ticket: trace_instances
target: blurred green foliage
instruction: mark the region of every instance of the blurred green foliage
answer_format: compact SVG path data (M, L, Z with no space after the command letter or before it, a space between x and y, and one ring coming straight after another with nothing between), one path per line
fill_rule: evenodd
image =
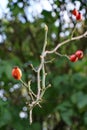
M87 28L87 6L84 0L75 1L77 0L71 0L71 2L66 1L62 0L55 0L52 2L49 1L52 8L50 11L43 9L41 13L35 16L33 13L28 14L27 9L31 8L31 4L34 0L8 0L8 7L9 11L7 14L3 14L3 18L0 19L0 35L2 38L0 42L0 130L46 130L63 130L86 130L87 128L87 68L87 38L84 38L80 40L71 42L61 47L59 50L60 53L70 55L79 49L83 50L84 54L84 58L76 63L72 63L64 57L59 57L54 54L47 56L46 60L50 60L54 58L56 59L53 62L45 65L47 73L48 73L46 83L47 84L51 83L52 87L47 90L45 94L43 99L42 108L36 107L33 112L33 122L31 126L29 125L28 114L28 109L26 106L26 102L25 91L21 85L19 81L14 80L11 75L11 71L14 66L18 66L22 69L23 75L23 80L27 82L32 79L32 89L36 92L37 88L37 84L36 73L32 71L30 64L37 68L40 62L40 56L42 49L44 41L44 31L43 26L45 22L49 27L48 36L48 42L47 49L51 50L60 42L65 40L69 38L76 23L76 20L72 16L70 8L68 6L72 4L73 7L78 7L81 12L82 12L84 19L81 23L78 23L79 28L76 29L74 36L77 36L83 33ZM64 12L68 13L69 22L67 19L64 19ZM31 19L27 18L30 14ZM80 7L77 6L80 2ZM38 4L38 0L35 1Z

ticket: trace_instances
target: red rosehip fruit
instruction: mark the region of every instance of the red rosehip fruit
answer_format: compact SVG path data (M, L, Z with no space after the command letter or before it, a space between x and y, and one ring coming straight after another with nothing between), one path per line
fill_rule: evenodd
M12 75L16 80L20 80L22 76L22 72L19 67L14 67L12 70Z
M76 51L75 55L79 58L77 59L82 59L83 57L83 51L82 50L78 50L79 51Z
M82 13L81 15L80 11L76 17L76 20L82 20Z
M71 62L76 62L78 59L78 57L74 54L72 54L69 58Z
M78 16L78 12L77 9L74 9L72 12L72 13L74 16Z

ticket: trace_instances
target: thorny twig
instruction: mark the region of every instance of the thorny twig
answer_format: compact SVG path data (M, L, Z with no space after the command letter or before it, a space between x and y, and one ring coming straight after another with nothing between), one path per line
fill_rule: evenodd
M46 24L45 27L45 38L42 52L40 57L41 59L40 65L39 66L37 70L34 69L33 65L31 65L32 69L37 73L37 96L32 90L30 85L30 81L28 85L26 84L21 80L21 81L26 88L31 99L32 100L31 103L28 103L29 111L29 115L30 125L32 122L32 112L33 108L37 105L40 107L41 107L40 103L42 102L42 99L45 92L51 85L48 85L46 88L46 82L45 84L46 77L45 66L45 62L46 64L45 57L48 55L46 54L50 54L54 53L60 56L64 56L68 58L70 58L66 55L63 55L57 52L57 51L59 48L67 43L69 43L71 41L78 40L82 38L87 36L87 31L81 35L76 37L73 37L73 32L74 34L75 28L73 31L71 35L70 39L64 41L60 43L58 43L56 47L53 48L55 49L48 51L50 50L46 50L47 42L47 38L48 28ZM42 73L42 77L41 75Z
M64 41L58 44L57 45L54 49L50 51L46 51L45 54L45 55L55 53L59 48L67 43L69 43L71 41L78 40L86 36L87 36L87 30L85 33L79 36L70 38L70 39Z

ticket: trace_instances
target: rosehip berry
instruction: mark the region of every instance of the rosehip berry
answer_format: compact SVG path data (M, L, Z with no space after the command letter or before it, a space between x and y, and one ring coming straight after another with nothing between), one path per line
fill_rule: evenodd
M74 54L72 54L69 58L71 62L76 62L78 59L78 57Z
M82 13L81 15L80 11L76 17L76 20L82 20Z
M78 16L78 12L75 8L72 12L72 13L74 16Z
M82 50L78 50L79 51L76 51L75 55L79 58L77 59L82 59L83 57L83 51Z
M15 67L12 69L12 75L16 80L20 80L22 76L22 71L19 69L21 68Z

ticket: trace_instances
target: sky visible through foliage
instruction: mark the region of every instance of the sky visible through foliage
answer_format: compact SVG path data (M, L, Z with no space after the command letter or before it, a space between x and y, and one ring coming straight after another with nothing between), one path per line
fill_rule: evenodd
M82 39L75 40L61 46L58 51L61 55L52 54L48 54L46 57L45 67L47 75L46 80L46 85L50 84L53 86L47 90L42 100L42 105L41 103L42 108L36 107L33 111L33 123L30 127L29 122L29 108L26 103L26 100L30 100L24 87L21 83L13 78L11 74L12 68L17 65L22 71L23 75L22 80L28 83L31 79L31 87L35 94L37 94L37 75L32 69L30 65L32 64L35 67L36 71L40 63L40 56L42 51L44 40L44 24L48 25L47 45L46 50L50 51L54 49L58 44L71 38L74 29L73 37L77 37L85 33L87 29L87 5L86 0L41 0L0 0L0 130L24 130L26 125L26 130L61 130L87 130L87 43L87 37L83 37ZM75 53L77 50L81 50L84 54L84 58L74 63L70 62L70 61L65 55L69 56ZM72 15L72 11L75 7L82 15L82 21L77 21L75 16ZM42 72L41 75L42 78Z

